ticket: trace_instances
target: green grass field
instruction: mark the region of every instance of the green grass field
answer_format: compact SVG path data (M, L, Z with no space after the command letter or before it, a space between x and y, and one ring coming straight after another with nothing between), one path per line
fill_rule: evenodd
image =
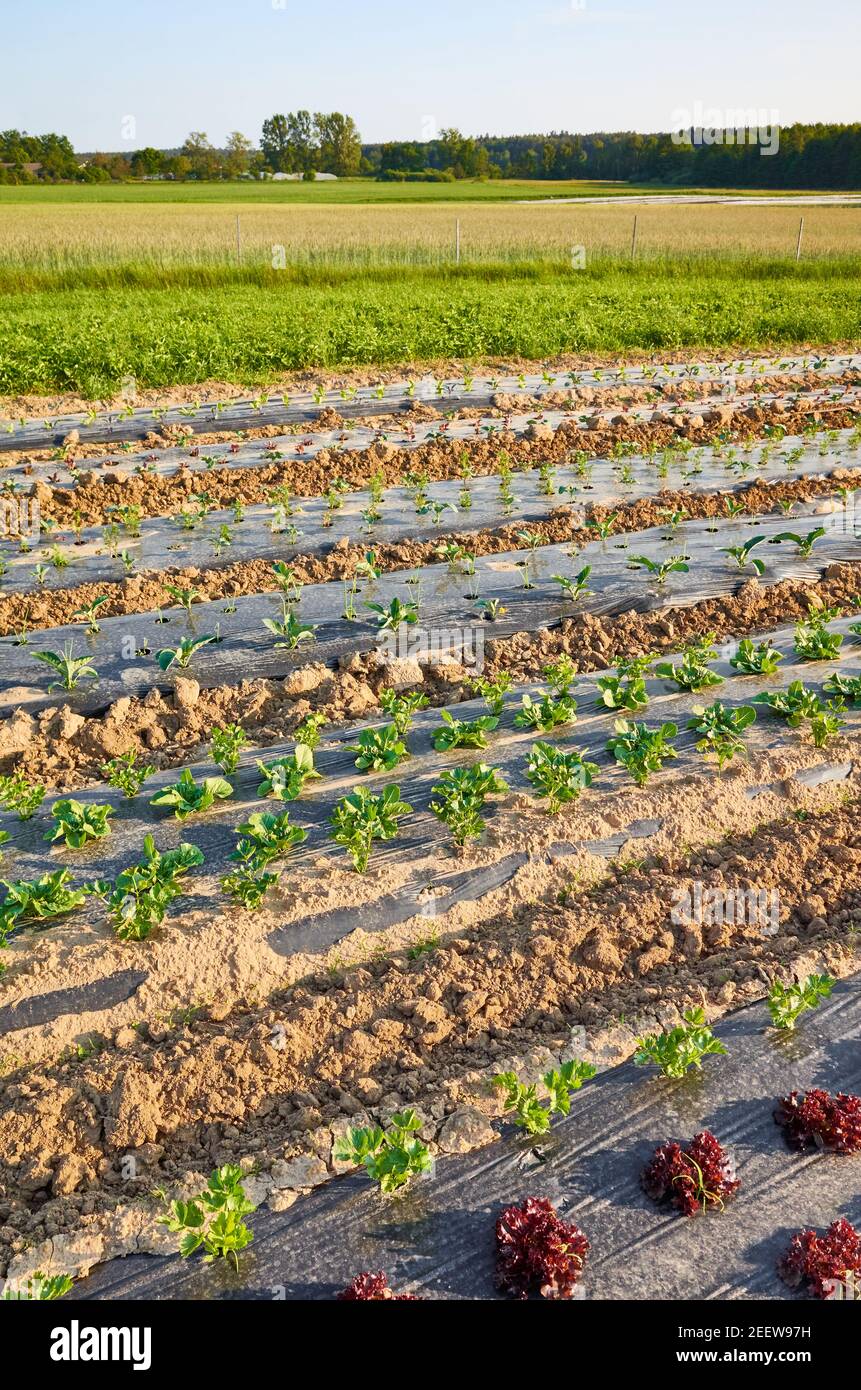
M712 260L604 265L576 272L556 266L485 266L450 270L282 273L266 285L235 283L216 288L77 290L6 295L0 328L0 394L74 392L95 400L112 395L125 375L133 375L143 388L217 380L262 385L288 370L376 364L398 364L519 355L539 359L565 352L623 353L638 350L781 348L794 343L858 339L861 320L861 281L856 258L797 266L791 261Z

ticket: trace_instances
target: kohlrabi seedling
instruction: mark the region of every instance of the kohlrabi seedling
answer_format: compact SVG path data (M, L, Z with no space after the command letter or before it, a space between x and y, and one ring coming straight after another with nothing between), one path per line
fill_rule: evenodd
M193 638L183 638L174 649L167 648L156 651L155 658L162 671L166 672L175 663L180 669L186 669L197 651L216 640L214 634Z
M59 678L48 686L48 693L61 689L69 692L74 691L83 679L98 679L98 673L88 657L74 657L74 643L68 642L64 646L62 654L51 651L32 652L33 658L52 668Z
M646 556L638 555L629 557L628 563L632 566L646 569L649 575L659 586L663 586L671 574L689 572L689 566L686 562L687 556L672 556L664 562L656 561Z
M416 602L411 600L403 601L397 598L393 598L387 607L378 603L366 602L364 606L377 615L377 625L380 630L397 631L401 625L414 626L418 621L418 606Z

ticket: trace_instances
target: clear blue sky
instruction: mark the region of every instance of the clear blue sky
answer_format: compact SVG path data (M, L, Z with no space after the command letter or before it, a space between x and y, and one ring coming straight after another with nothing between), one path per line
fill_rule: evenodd
M426 138L434 126L456 125L468 134L566 130L668 129L675 111L696 108L776 110L783 125L795 120L851 121L861 118L861 0L718 0L708 7L680 0L365 0L4 0L0 127L67 133L78 150L179 146L190 129L204 130L216 145L234 128L257 140L263 118L276 111L337 109L353 114L366 141Z

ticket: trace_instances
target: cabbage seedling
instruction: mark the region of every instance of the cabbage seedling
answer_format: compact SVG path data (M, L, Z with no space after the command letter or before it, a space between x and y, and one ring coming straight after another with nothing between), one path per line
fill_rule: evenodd
M87 887L76 889L69 886L70 871L63 869L42 876L34 881L0 879L0 885L7 890L6 896L0 906L0 943L5 944L5 939L14 927L47 920L67 914L82 903L92 890Z
M585 566L574 578L558 575L552 575L553 581L559 584L563 592L563 596L571 602L576 602L579 598L588 596L592 592L588 587L588 579L591 573L591 566Z
M56 826L45 835L45 839L52 842L62 839L67 847L74 849L84 848L91 840L105 838L110 832L109 817L114 814L114 808L108 804L90 805L71 799L63 799L54 803L51 810Z
M101 630L97 620L99 611L109 600L109 596L102 596L97 598L85 607L76 611L72 616L73 621L80 621L86 623L87 631L95 636Z
M624 766L639 786L644 786L652 774L661 770L664 762L675 757L676 753L670 742L678 733L677 724L665 723L659 729L649 730L646 725L622 719L615 722L615 735L608 740L607 747L620 765Z
M599 770L596 764L584 761L578 751L565 752L545 742L538 742L533 745L528 762L526 776L539 798L549 798L548 813L555 815L561 810L562 805L576 800L584 789L589 786Z
M313 752L307 744L298 743L293 754L284 756L269 763L257 760L257 766L263 778L257 789L257 796L262 797L270 796L279 801L289 801L298 798L306 781L320 779L321 774L315 770Z
M360 770L389 771L410 756L407 747L394 723L378 729L365 729L360 732L358 745L347 745L348 750L357 753L355 764Z
M295 613L291 611L282 619L263 619L263 626L279 639L274 644L275 648L294 650L302 643L315 641L316 625L301 623Z
M395 596L387 607L379 603L365 602L364 607L376 614L378 627L381 631L397 631L401 625L414 626L418 621L418 604L412 600L402 601Z
M782 532L772 538L770 544L779 544L785 541L794 543L799 557L804 558L809 557L816 542L822 537L826 535L826 528L820 526L803 536L799 534L790 532Z
M762 560L752 555L753 548L765 541L765 536L757 536L750 539L742 545L724 548L721 553L725 553L735 561L739 569L743 569L750 564L760 576L765 572L766 566Z
M182 821L189 817L206 811L218 800L225 800L233 795L233 786L223 777L207 777L199 784L195 782L192 772L187 768L182 771L177 783L158 792L150 801L149 805L172 808L176 819Z
M441 713L443 727L436 729L431 737L436 751L449 751L458 747L481 749L487 747L487 733L494 731L499 723L498 717L490 715L478 717L469 721L463 721L453 718L449 712L443 709Z
M837 696L842 701L848 701L853 704L861 703L861 676L845 677L840 672L834 672L823 685L824 692Z
M355 788L352 793L337 803L330 818L331 838L346 849L357 872L365 873L374 840L387 841L397 837L399 818L412 812L412 806L400 800L400 787L389 786L376 796L363 788Z
M646 556L631 556L628 563L633 566L645 568L649 574L659 586L663 586L672 573L689 573L689 566L683 556L672 556L664 562L657 562Z

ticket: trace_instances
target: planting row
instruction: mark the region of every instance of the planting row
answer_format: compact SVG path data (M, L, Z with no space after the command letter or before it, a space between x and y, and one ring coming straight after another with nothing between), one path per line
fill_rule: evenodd
M178 426L192 432L255 427L291 421L313 421L324 409L335 409L344 417L394 413L409 409L417 402L436 403L455 410L489 404L494 396L521 393L538 396L562 389L636 384L653 385L703 380L736 380L775 373L814 372L825 378L861 369L861 359L850 354L842 357L789 357L770 360L600 368L560 373L548 369L540 373L480 377L470 373L458 380L426 377L414 381L382 382L376 386L327 389L324 385L286 397L262 394L255 398L236 401L195 402L175 407L137 409L132 405L106 411L95 408L85 415L67 414L40 421L14 420L0 421L0 450L61 444L72 430L91 442L109 442L117 438L143 438L155 428Z

